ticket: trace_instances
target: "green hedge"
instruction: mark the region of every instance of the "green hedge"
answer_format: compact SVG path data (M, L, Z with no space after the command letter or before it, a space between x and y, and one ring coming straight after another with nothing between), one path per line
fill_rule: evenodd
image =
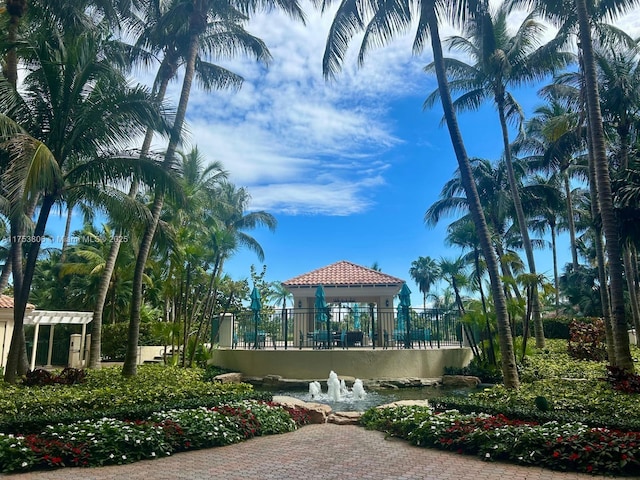
M102 330L102 340L101 351L103 359L107 361L123 361L125 356L128 331L128 322L121 322L119 323L103 325ZM153 325L158 322L143 322L140 324L139 339L139 345L143 346L148 345L164 345L164 339L160 336L153 334Z
M66 424L86 420L97 420L105 417L130 421L144 420L156 412L178 409L189 409L201 407L211 408L223 404L246 400L260 400L268 402L272 400L272 394L268 392L260 392L254 391L237 393L231 392L226 394L198 397L186 399L170 400L151 404L131 405L100 410L90 409L59 411L35 414L27 412L21 412L11 417L0 418L0 432L8 434L23 434L38 433L44 430L47 425Z

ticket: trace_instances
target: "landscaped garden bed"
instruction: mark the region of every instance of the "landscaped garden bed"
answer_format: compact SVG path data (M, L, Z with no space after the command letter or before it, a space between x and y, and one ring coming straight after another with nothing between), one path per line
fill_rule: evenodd
M269 395L253 391L251 386L244 384L221 384L204 381L203 370L150 366L144 366L135 379L121 378L119 368L88 372L86 383L70 385L52 384L41 386L1 386L0 391L0 424L3 428L0 434L0 472L12 472L51 467L94 466L128 463L142 459L152 459L182 451L233 444L255 436L289 432L308 421L304 410L288 409L271 404Z
M553 469L615 475L631 475L640 472L640 413L638 409L639 393L633 391L638 375L618 377L601 362L573 359L567 354L567 341L548 341L547 347L527 357L520 367L520 373L523 383L519 390L511 390L499 385L465 397L442 398L431 401L431 407L398 407L368 410L361 419L363 425L407 440L419 446L444 449L476 455L487 461L501 460ZM639 358L638 348L631 347L635 358Z

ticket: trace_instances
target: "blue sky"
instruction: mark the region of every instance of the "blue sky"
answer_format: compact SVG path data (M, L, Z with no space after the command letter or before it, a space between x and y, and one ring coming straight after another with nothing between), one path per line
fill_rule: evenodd
M280 222L275 233L257 230L252 233L265 249L268 280L283 280L344 259L367 267L377 262L383 272L405 279L413 293L412 304L422 305L422 296L408 274L411 262L421 256L455 258L460 252L444 245L447 221L428 229L423 222L424 211L438 198L443 183L452 177L457 165L446 129L440 125L441 110L422 111L423 100L436 86L435 79L421 70L432 59L429 51L418 57L411 56L411 35L399 38L386 47L372 51L360 69L355 58L359 44L354 42L342 72L329 83L322 78L321 61L332 13L321 15L308 7L309 20L306 28L278 14L261 15L247 29L267 42L274 60L267 70L246 61L230 64L246 77L246 84L238 94L218 93L208 105L191 108L191 124L200 149L210 144L214 157L222 161L236 184L247 186L253 198L253 208L271 211ZM497 160L502 150L498 117L490 106L459 117L469 155ZM228 272L234 279L247 277L251 263L262 267L253 253L243 250L225 264ZM538 270L552 275L550 251L537 253ZM533 88L519 99L528 110L537 104ZM569 253L564 245L562 257Z
M246 29L264 40L274 57L267 68L250 59L217 62L244 76L245 82L240 91L207 93L194 88L187 113L189 139L184 151L195 145L208 159L221 161L237 186L246 186L252 197L251 210L267 210L279 220L276 233L260 229L250 232L264 247L268 281L284 280L344 259L370 268L376 261L383 272L408 280L414 306L422 304L422 296L408 274L411 262L421 256L454 258L461 252L444 246L446 223L428 229L423 222L424 211L437 199L443 183L451 178L457 166L446 129L440 126L441 111L422 111L422 102L436 86L435 79L421 71L431 60L430 50L419 56L411 56L411 34L399 38L383 48L371 51L362 67L357 67L357 38L352 45L342 71L332 82L323 79L321 65L325 42L335 7L322 15L304 0L308 25L299 24L276 12L255 15ZM466 113L459 118L469 155L496 160L502 151L497 115L489 104L478 112ZM248 278L250 265L263 266L252 252L242 250L226 263L226 272L235 279ZM537 271L552 277L551 251L536 251ZM518 99L528 112L541 102L535 97L536 86L518 93ZM632 14L616 24L634 34L640 31ZM560 238L560 265L569 258L566 238ZM177 104L179 83L174 84L168 98ZM443 38L455 32L444 28ZM515 14L514 24L524 17Z

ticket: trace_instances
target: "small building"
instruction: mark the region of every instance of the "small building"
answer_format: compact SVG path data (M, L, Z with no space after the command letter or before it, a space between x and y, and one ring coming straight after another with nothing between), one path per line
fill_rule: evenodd
M2 294L0 297L0 367L4 368L6 364L14 328L14 298L11 296ZM35 309L34 305L31 304L27 304L27 314Z
M378 320L375 325L375 335L380 339L384 331L392 331L394 327L394 320L393 299L401 290L404 280L381 272L346 261L340 261L295 277L283 282L283 286L294 296L294 308L309 313L305 316L295 315L296 321L295 330L300 332L300 337L305 338L315 327L314 305L317 288L321 285L324 290L327 303L335 305L347 303L364 304L369 305L372 311L371 316Z

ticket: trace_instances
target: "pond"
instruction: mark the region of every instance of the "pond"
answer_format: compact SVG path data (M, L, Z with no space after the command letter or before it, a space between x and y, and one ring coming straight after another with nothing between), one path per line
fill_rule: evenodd
M413 388L406 388L374 390L366 390L366 395L362 398L356 398L350 390L337 401L332 400L327 393L326 389L313 398L309 391L295 390L289 390L273 391L273 395L280 395L293 397L306 402L314 402L330 405L333 411L364 411L370 408L389 403L401 400L414 400L433 399L446 396L465 396L474 391L478 391L474 388L446 387L429 386L431 387Z

